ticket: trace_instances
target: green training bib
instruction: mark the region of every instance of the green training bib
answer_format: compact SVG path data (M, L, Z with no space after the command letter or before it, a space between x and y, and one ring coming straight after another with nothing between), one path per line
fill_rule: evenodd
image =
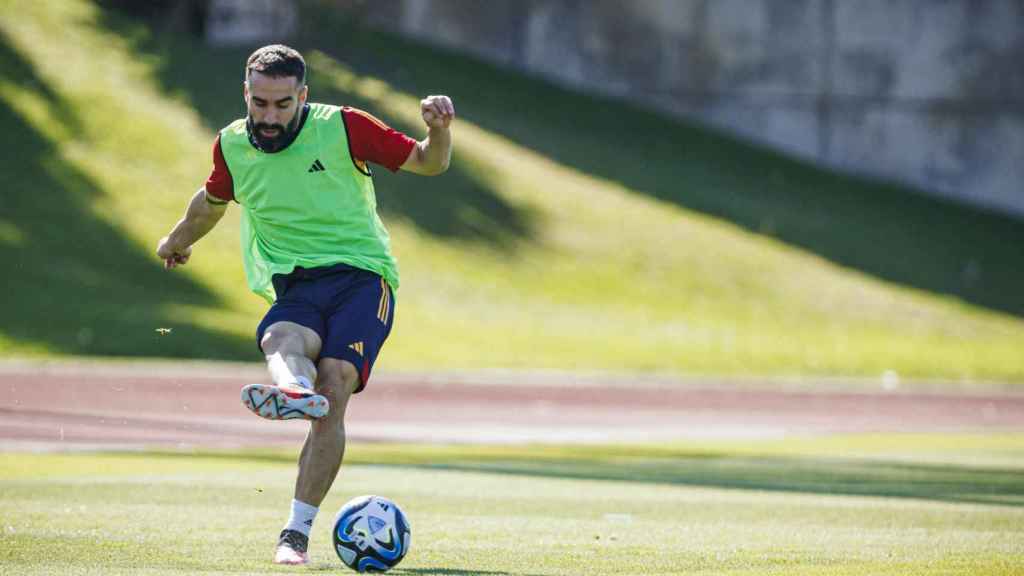
M371 174L356 165L350 154L347 135L340 107L311 103L307 118L295 140L287 148L275 153L264 153L250 144L245 119L238 119L220 132L221 149L233 180L235 200L242 206L241 229L241 249L249 288L272 303L277 298L270 278L275 274L286 274L299 266L306 268L342 263L380 274L396 292L399 282L396 262L391 253L389 236L377 213L375 193Z

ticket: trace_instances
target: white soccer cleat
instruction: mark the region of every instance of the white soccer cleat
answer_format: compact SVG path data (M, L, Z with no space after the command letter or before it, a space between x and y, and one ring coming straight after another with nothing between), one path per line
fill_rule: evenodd
M278 544L275 554L274 563L281 565L304 565L309 563L309 558L307 550L308 546L308 537L294 530L284 530L280 535Z
M329 404L326 398L300 386L282 387L264 384L251 384L242 388L241 395L241 401L249 410L261 417L272 420L304 419L315 420L323 417L329 412Z

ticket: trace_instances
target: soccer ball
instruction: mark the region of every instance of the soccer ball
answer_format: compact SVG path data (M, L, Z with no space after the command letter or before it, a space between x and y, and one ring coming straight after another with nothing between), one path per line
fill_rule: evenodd
M411 530L404 514L394 502L384 497L369 495L354 498L342 506L335 519L333 530L333 541L336 552L345 565L359 572L384 572L398 564L405 556L411 544Z

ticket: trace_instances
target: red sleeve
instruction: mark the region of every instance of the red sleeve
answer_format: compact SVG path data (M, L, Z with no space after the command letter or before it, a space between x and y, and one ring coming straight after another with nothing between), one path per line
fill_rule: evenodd
M205 188L208 194L225 201L235 201L233 189L233 181L224 158L221 148L219 135L218 134L213 147L213 169L205 184Z
M355 108L343 107L342 114L347 132L350 152L353 158L358 161L371 162L381 165L393 172L398 170L408 157L417 141L401 132L395 130L367 112Z

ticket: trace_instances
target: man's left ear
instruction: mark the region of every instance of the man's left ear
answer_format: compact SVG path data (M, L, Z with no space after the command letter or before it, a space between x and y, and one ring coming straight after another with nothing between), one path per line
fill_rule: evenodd
M307 100L308 94L308 85L305 85L300 92L299 101L300 105L305 104Z

